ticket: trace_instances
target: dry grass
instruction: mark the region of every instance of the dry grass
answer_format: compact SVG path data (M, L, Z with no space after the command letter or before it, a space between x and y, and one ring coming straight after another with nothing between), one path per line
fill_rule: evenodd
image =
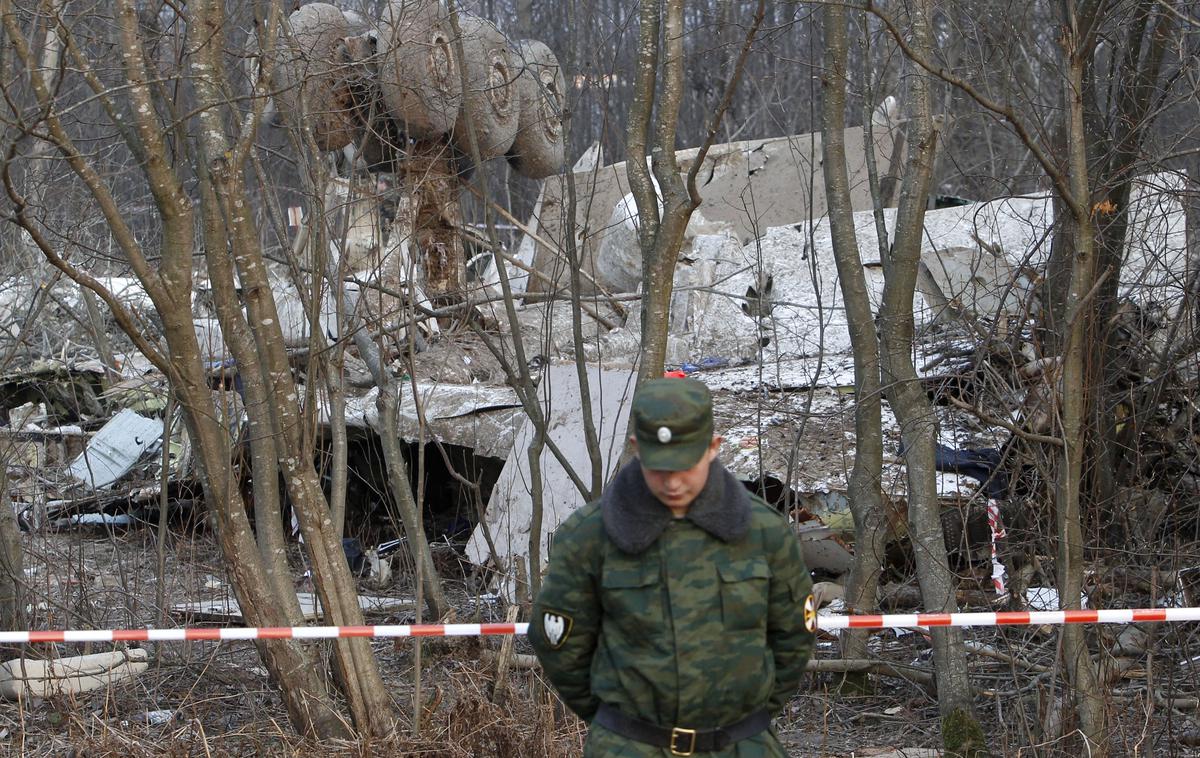
M297 737L253 647L247 643L150 645L151 669L134 680L75 697L0 706L0 756L60 757L67 756L293 756L312 757L393 755L456 758L557 758L581 754L585 726L565 711L536 670L511 669L502 703L491 703L496 640L422 640L422 717L419 731L413 727L413 642L375 641L376 656L397 707L394 733L385 737L318 744ZM152 530L134 529L122 534L67 532L26 535L26 556L36 628L158 626L156 552ZM852 696L837 692L836 675L811 675L778 723L782 740L796 756L848 756L872 747L933 747L939 743L937 700L917 683L880 678L874 695ZM1056 637L1051 631L1019 630L973 630L968 637L1021 661L1019 665L980 655L971 657L972 682L981 691L976 703L997 755L1076 755L1078 746L1049 724L1067 701L1056 660ZM1177 664L1195 654L1196 630L1188 625L1157 629L1153 659L1111 685L1117 755L1194 756L1200 733L1196 711L1147 701L1147 684L1178 697L1194 697L1198 667ZM202 597L224 574L212 540L202 531L172 537L163 580L167 604ZM898 638L889 632L878 636L872 653L882 659L929 668L928 643L917 634ZM501 620L504 609L473 601L461 586L454 592L461 619ZM77 646L38 647L44 655L69 655L106 649ZM1096 636L1097 649L1108 649L1114 628L1104 628ZM166 723L147 724L146 713L163 710L172 714ZM836 657L836 646L827 640L817 651L820 657ZM381 594L405 595L409 590L402 581ZM1125 596L1129 604L1149 604L1149 598ZM388 617L375 622L407 622L412 618Z
M457 758L579 755L583 737L582 723L564 711L535 671L510 671L504 699L499 705L488 700L495 678L494 666L484 664L484 648L498 647L499 640L432 640L423 640L422 694L423 714L420 731L412 728L413 643L374 642L381 670L396 703L397 719L392 735L362 741L314 743L295 736L278 695L252 645L245 643L148 644L152 664L146 674L103 690L70 697L28 701L0 707L0 756L85 756L362 756L386 754ZM77 531L24 536L33 628L158 626L162 611L155 604L158 559L151 529L135 529L119 534ZM208 535L201 531L171 539L163 578L166 604L210 596L215 580L225 582L220 559ZM25 651L26 655L72 655L103 650L108 646L45 646ZM456 593L465 620L480 607L461 588ZM166 723L147 723L147 712L170 711ZM408 589L402 582L377 594L406 596ZM376 622L408 622L411 618L388 618ZM503 612L483 604L485 615Z
M68 698L20 703L0 712L0 727L7 735L0 743L0 754L35 758L55 756L258 756L368 756L375 755L434 756L447 758L544 756L555 758L580 754L583 736L582 723L563 712L532 673L513 674L509 684L514 690L502 704L491 703L487 696L492 677L482 667L444 657L430 662L425 678L426 708L419 734L413 728L407 690L411 681L411 657L404 654L391 670L408 668L408 676L388 675L388 683L396 685L398 719L392 735L364 740L315 743L294 735L274 688L247 668L253 658L251 649L212 652L206 663L163 662L135 682L115 685L106 691ZM172 713L165 723L147 723L146 712L162 708Z

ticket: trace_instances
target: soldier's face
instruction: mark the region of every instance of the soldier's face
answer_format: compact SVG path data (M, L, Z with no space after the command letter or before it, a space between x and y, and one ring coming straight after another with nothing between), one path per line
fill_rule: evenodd
M641 468L644 480L654 496L674 511L685 510L696 498L706 484L712 462L716 459L722 440L720 436L715 436L709 447L696 465L689 469L681 471L672 471ZM630 439L636 449L636 439Z

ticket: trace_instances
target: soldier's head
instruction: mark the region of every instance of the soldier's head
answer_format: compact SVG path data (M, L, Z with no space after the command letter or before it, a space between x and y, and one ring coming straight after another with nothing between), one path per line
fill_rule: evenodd
M630 439L638 453L644 480L651 492L665 505L674 510L684 509L692 503L706 484L711 463L716 459L723 438L715 435L711 394L704 384L696 380L671 378L646 381L636 392L631 410L635 434Z

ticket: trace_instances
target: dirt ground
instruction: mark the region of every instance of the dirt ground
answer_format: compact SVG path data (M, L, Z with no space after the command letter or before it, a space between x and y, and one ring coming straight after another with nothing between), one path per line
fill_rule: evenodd
M579 755L586 728L558 704L536 668L513 667L505 680L504 696L492 703L499 639L429 640L420 642L420 692L416 699L415 641L376 640L374 649L398 707L397 730L391 737L353 743L311 744L292 734L279 696L249 643L147 644L151 668L138 678L72 698L33 700L0 705L0 756L331 756L406 755L454 758ZM26 564L34 628L176 626L184 622L156 606L205 598L227 591L227 582L212 538L204 529L172 530L163 554L165 569L160 591L155 529L137 526L118 533L78 529L26 536ZM873 694L854 696L840 692L834 674L812 674L776 724L791 756L923 758L940 754L936 699L922 684L889 677L872 677ZM967 637L996 654L971 657L972 682L980 692L975 702L996 756L1086 755L1062 721L1062 689L1055 688L1054 635L1051 630L973 630ZM1188 696L1167 703L1146 701L1147 682L1195 692L1195 631L1179 627L1160 630L1155 651L1114 682L1110 701L1117 726L1113 756L1200 756L1196 703ZM921 634L882 633L872 639L871 650L880 660L930 669L929 646ZM472 579L460 573L450 584L460 620L502 621L505 610L494 600L471 591ZM402 570L390 585L369 594L412 598ZM105 650L107 646L38 647L40 654L72 655ZM412 613L370 618L370 623L412 623ZM825 638L818 646L818 658L836 658L836 642ZM415 729L414 700L421 702L421 729ZM293 556L298 586L303 584L299 553ZM522 640L516 652L530 652Z

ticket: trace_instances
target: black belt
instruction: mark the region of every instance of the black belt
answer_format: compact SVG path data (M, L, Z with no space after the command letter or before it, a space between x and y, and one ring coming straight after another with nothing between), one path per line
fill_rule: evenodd
M607 704L601 704L593 722L621 736L656 747L668 748L674 756L689 756L694 753L719 751L738 741L756 735L769 728L772 719L766 710L759 710L728 726L711 729L668 728L630 716Z

